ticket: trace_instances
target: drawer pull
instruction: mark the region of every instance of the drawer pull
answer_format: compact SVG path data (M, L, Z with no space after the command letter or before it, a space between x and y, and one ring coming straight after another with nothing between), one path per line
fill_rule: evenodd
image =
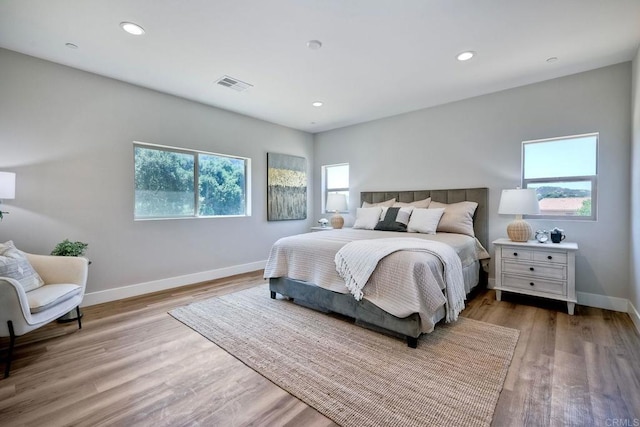
M514 251L513 256L518 256L518 254L519 253L515 252Z
M532 282L529 283L531 287L532 286L536 285Z
M534 271L534 267L530 267L529 269L530 271Z
M548 257L547 255L547 259L551 260L553 258L550 254Z

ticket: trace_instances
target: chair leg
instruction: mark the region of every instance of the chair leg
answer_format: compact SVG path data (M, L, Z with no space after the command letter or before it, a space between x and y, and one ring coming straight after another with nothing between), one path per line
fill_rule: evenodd
M13 326L12 321L8 321L7 323L10 334L10 344L7 355L5 368L4 377L5 378L9 377L10 367L12 359L12 355L15 343L16 338Z
M76 308L77 319L78 323L79 329L82 329L81 316L79 304Z

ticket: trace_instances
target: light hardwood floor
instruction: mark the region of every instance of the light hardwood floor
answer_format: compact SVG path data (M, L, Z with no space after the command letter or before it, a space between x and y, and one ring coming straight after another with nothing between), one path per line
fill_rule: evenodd
M265 283L260 272L235 277L84 308L83 330L77 330L77 323L52 324L18 338L11 376L0 381L0 426L34 425L41 426L75 425L80 426L238 426L253 425L286 426L327 426L336 424L279 388L201 336L168 315L171 308ZM472 297L463 316L521 330L521 336L492 423L497 426L595 425L610 426L640 426L640 338L627 314L576 306L576 316L567 315L563 304L505 294L502 302L496 302L493 291L482 290ZM8 339L0 339L0 348L7 347Z

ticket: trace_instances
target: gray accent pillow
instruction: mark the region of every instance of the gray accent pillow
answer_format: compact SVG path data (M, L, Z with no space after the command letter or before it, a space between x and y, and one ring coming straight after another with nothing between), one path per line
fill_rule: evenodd
M17 249L12 241L0 244L0 277L7 277L18 281L26 292L36 289L44 285L44 282L38 274L33 268L23 253Z
M383 208L383 213L382 218L375 227L374 230L391 231L407 231L407 225L408 225L413 207L389 207L387 208Z

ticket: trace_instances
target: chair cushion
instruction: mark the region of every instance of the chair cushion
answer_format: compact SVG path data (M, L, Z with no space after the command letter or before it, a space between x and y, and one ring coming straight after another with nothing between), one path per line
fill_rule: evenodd
M21 285L26 293L43 286L44 282L31 265L25 255L17 249L12 241L8 241L5 243L0 243L0 277L6 277L17 280Z
M50 285L46 285L26 293L29 304L31 314L39 313L46 310L79 294L83 291L80 286L73 284L52 284Z

